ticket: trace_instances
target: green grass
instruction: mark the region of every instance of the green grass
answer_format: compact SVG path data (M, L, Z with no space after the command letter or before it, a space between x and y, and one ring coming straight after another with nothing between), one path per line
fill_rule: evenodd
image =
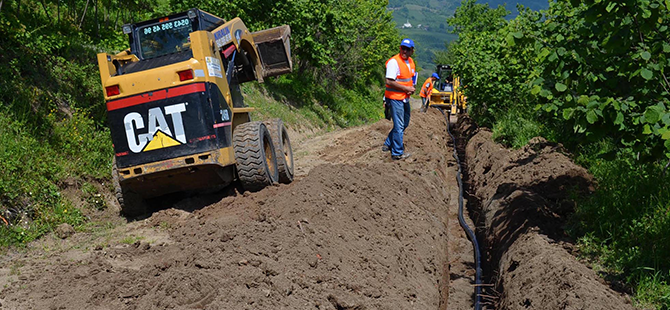
M383 115L381 100L382 93L381 88L357 85L350 89L325 81L321 83L308 77L294 73L267 80L262 84L250 83L242 86L246 104L257 109L251 116L255 119L282 118L288 126L302 126L327 130L358 125L380 119Z
M512 148L517 149L522 147L527 144L530 139L539 136L548 137L549 140L556 141L544 126L530 117L521 112L510 111L504 115L500 116L492 127L493 136L492 136L495 141Z
M51 231L61 223L69 223L77 228L86 221L82 213L61 195L61 187L73 179L78 182L88 179L104 180L110 177L112 147L109 133L104 124L104 114L105 108L99 83L99 74L94 63L95 53L81 37L72 37L66 42L62 40L63 33L73 29L31 28L9 15L0 14L0 46L0 59L7 60L0 70L0 135L0 214L11 222L10 226L0 224L0 249L12 245L23 245ZM28 21L37 22L38 15L23 16ZM32 14L36 11L24 10L24 14ZM90 192L94 199L97 193Z
M127 245L133 244L144 239L144 237L140 236L136 236L131 235L124 237L121 241L120 239L120 243L125 244L129 244Z
M0 170L4 172L0 176L0 212L10 220L12 225L0 227L0 246L7 246L13 244L24 244L52 230L61 223L68 223L76 227L84 223L85 219L81 211L75 208L61 196L59 185L67 179L79 179L93 176L103 178L109 173L111 148L107 131L99 130L84 116L75 114L70 118L55 120L49 141L46 137L41 139L34 137L24 130L29 124L15 120L5 112L0 112L0 156ZM96 191L89 190L91 200L98 208L105 203Z
M256 108L252 115L252 119L257 120L265 120L273 118L281 118L285 124L289 127L307 126L314 127L320 127L325 126L325 122L319 118L319 114L309 107L296 107L290 104L280 101L268 94L267 90L263 86L256 84L249 83L242 85L245 102L248 106Z
M583 254L600 264L611 276L622 280L632 286L636 300L642 306L650 308L670 309L670 198L670 175L664 171L664 163L642 163L636 160L634 154L616 149L611 141L606 140L583 147L577 157L577 162L587 167L597 180L599 189L590 197L579 202L570 229L572 235L576 237Z
M666 310L670 308L670 283L668 279L670 279L670 275L666 274L665 276L657 272L643 276L637 281L638 283L636 290L636 299L639 307L646 309L650 309L654 308Z

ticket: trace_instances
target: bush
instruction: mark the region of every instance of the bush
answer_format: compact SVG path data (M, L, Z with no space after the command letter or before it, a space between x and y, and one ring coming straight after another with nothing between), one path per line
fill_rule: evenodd
M618 151L612 141L605 141L585 147L577 160L582 164L587 166L598 181L597 191L589 198L579 203L572 221L572 235L578 238L583 253L598 261L609 273L633 285L639 302L646 306L655 305L662 307L670 307L670 299L668 294L670 278L670 230L670 176L662 165L654 163L641 163L634 158L635 154L627 151Z

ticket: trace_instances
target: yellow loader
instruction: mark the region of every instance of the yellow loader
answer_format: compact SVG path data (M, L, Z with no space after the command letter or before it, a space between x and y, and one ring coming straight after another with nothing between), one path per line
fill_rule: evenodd
M463 113L467 112L467 107L466 98L462 92L463 86L459 77L454 75L452 67L449 65L438 65L435 72L439 75L440 79L435 81L431 95L429 107L431 106L438 107L445 109L452 114Z
M253 109L245 106L239 84L251 81L263 82L264 78L292 72L290 49L290 29L287 25L251 33L239 17L228 21L198 9L191 9L185 12L123 26L123 32L128 35L130 48L116 55L102 53L97 56L115 154L113 172L116 194L123 212L131 216L146 212L144 200L170 193L220 188L238 180L245 190L256 191L276 182L290 183L293 179L293 155L287 131L280 119L262 122L251 120L250 113Z

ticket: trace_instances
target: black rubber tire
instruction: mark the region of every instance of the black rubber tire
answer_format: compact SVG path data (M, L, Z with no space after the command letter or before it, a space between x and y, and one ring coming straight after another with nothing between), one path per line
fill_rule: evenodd
M121 185L119 180L118 169L116 165L116 160L114 157L113 161L112 174L112 181L114 188L115 196L120 206L120 212L124 215L129 217L133 217L138 216L144 214L148 212L148 208L146 203L142 197L138 194L128 190Z
M277 159L275 150L270 133L265 125L261 121L256 121L238 125L233 134L233 144L236 162L237 174L243 188L253 192L258 191L278 181Z
M294 162L291 144L288 133L281 119L273 119L264 122L271 136L277 155L277 165L280 183L288 184L292 182L294 178Z

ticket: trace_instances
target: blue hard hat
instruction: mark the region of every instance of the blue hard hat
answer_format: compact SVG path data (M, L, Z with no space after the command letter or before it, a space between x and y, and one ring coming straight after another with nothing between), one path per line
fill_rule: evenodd
M415 47L414 42L414 41L408 38L403 38L405 39L402 39L400 46L403 46L408 47L413 49Z
M434 78L438 79L439 81L440 78L438 74L437 73L433 73L432 76Z

